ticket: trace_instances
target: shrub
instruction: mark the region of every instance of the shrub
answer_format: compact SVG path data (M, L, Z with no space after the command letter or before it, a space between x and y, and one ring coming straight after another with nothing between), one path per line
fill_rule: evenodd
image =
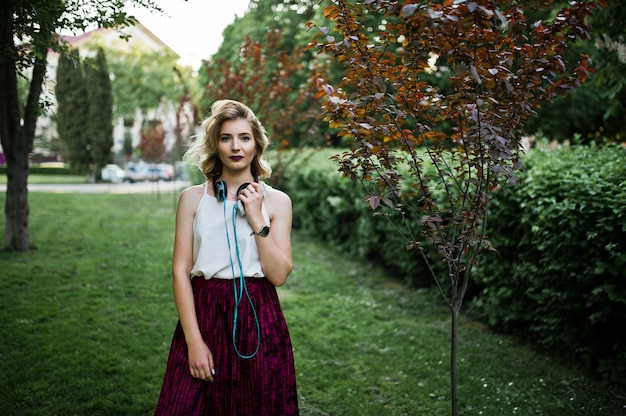
M68 167L42 167L34 165L29 167L29 173L32 174L65 175L72 175L71 169ZM0 166L0 174L6 175L7 171L7 166Z
M626 340L623 330L626 323L626 283L624 269L626 262L626 150L617 147L595 148L576 147L555 151L534 151L526 157L526 170L520 186L510 189L503 189L494 201L488 229L491 241L498 251L484 255L475 270L475 281L483 289L474 304L493 327L521 334L539 344L564 356L580 360L585 366L597 370L610 381L621 381L626 373Z
M525 156L525 172L518 187L500 189L494 199L488 226L490 240L498 251L484 253L474 270L473 310L485 317L493 328L517 334L564 357L578 359L584 366L598 371L609 381L620 382L626 374L626 342L622 329L626 323L626 283L624 271L626 256L626 150L617 147L595 148L577 147L552 151L536 150ZM346 256L354 256L378 262L388 269L390 276L404 279L414 286L432 285L432 279L415 251L408 251L389 222L372 214L363 201L363 192L359 185L341 177L335 164L327 159L339 150L323 150L310 157L305 167L300 164L288 171L281 186L293 199L294 227L327 243ZM435 264L437 274L443 272L444 264Z
M403 280L414 286L427 286L433 283L431 274L416 250L407 250L406 245L390 222L378 216L374 216L363 199L364 191L359 185L342 176L337 170L337 165L328 159L341 150L326 149L319 151L309 159L305 167L301 165L288 171L281 186L292 198L293 206L293 227L332 245L344 255L361 257L381 264L389 270L390 275ZM431 260L438 258L435 249L426 245ZM441 273L446 265L435 262L434 268ZM394 215L393 210L388 210L385 214ZM417 222L420 218L412 218L409 220Z

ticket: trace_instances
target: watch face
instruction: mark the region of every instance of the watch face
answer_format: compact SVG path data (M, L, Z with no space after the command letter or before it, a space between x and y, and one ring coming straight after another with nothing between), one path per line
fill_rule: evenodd
M269 235L270 230L269 226L263 226L259 232L259 235L265 237Z

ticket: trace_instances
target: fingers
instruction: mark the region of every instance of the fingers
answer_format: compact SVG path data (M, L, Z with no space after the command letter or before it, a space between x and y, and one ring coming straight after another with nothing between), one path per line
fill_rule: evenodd
M206 355L202 354L200 356L196 355L193 359L190 355L189 369L191 376L200 380L213 382L214 380L215 371L213 359L212 355L207 348Z
M257 194L260 195L258 191L254 185L251 184L242 191L242 194L243 196L249 199L257 197Z
M256 206L260 207L264 197L262 193L261 185L257 183L251 183L239 193L239 199L246 205L246 210L252 206Z
M190 374L195 378L205 381L213 382L214 380L215 371L214 367L210 366L205 366L207 367L202 367L198 368L194 367L190 367Z

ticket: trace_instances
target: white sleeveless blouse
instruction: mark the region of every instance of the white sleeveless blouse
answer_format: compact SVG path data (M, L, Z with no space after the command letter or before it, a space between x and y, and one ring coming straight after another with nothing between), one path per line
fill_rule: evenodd
M235 201L220 202L214 197L207 193L207 186L205 182L205 191L198 205L193 224L193 259L194 265L191 273L191 277L202 276L206 279L215 278L228 279L239 278L241 269L244 277L264 277L259 255L253 231L246 218L239 213L234 211ZM263 203L262 214L267 224L270 224L269 216ZM235 216L235 224L233 228L233 212ZM236 239L234 233L234 228L236 229Z

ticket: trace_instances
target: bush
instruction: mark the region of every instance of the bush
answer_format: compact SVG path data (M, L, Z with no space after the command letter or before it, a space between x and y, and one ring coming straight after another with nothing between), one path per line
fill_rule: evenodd
M475 280L483 289L474 303L493 327L520 334L549 349L578 360L591 369L596 369L611 382L622 381L626 373L626 339L623 332L626 322L626 283L624 269L626 262L626 150L617 147L595 148L576 147L554 151L534 151L526 157L526 170L520 186L502 190L495 198L489 222L490 239L498 251L484 255L475 269Z
M64 175L73 175L69 167L40 167L35 165L29 166L29 174L33 174ZM4 166L0 166L0 174L6 175L7 171L6 165Z
M562 150L530 152L525 158L526 173L522 175L522 184L514 188L503 188L496 193L489 219L488 234L497 252L485 252L474 270L473 309L483 315L494 328L517 334L564 357L575 358L589 368L599 371L609 381L621 381L626 374L626 344L622 329L626 321L626 282L623 269L626 264L626 150L617 147L595 148L576 147ZM341 177L330 157L339 150L323 150L311 157L304 168L301 164L287 172L281 186L293 199L294 227L329 244L344 256L354 256L378 262L386 268L391 276L405 279L414 286L432 285L433 279L416 251L408 251L394 228L384 218L374 217L363 201L364 193L361 186ZM432 248L428 253L437 273L445 272Z
M360 185L341 176L335 163L328 158L342 151L337 149L319 150L305 165L289 170L286 174L281 188L291 196L293 204L293 226L331 245L345 256L355 256L377 262L389 270L390 275L406 281L415 287L428 286L434 282L428 269L416 250L409 251L396 230L387 220L378 216L373 216L364 199L364 191ZM436 272L440 273L444 271L444 265L439 262L434 248L426 246L426 250ZM409 220L417 222L418 217Z

